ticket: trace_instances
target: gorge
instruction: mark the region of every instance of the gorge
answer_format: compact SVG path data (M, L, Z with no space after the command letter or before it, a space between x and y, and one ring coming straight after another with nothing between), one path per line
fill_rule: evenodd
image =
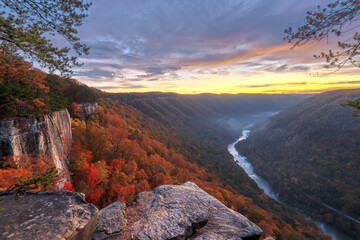
M252 165L245 156L241 155L237 150L235 146L238 142L246 140L250 134L250 130L243 130L241 136L234 142L228 145L228 149L229 153L233 156L235 162L241 166L251 179L255 181L259 188L263 190L266 195L273 199L277 202L285 206L286 207L298 212L304 215L306 219L315 223L321 231L325 234L329 234L333 240L351 240L352 237L344 233L332 226L318 219L315 219L302 211L293 206L290 206L280 199L276 193L272 189L267 180L256 174Z
M72 135L73 143L70 162L72 170L74 187L77 191L85 193L86 200L100 208L104 208L116 200L134 204L135 194L152 189L164 184L182 184L187 181L193 182L212 196L217 198L228 207L239 212L263 229L264 237L270 236L284 239L296 236L299 240L309 236L315 239L327 239L298 215L280 206L263 195L261 190L250 179L256 175L250 174L250 178L228 155L225 143L235 136L251 122L262 120L299 102L303 96L237 95L232 96L222 95L217 96L207 95L185 96L174 94L129 94L105 95L92 106L85 104L85 112L97 105L96 111L83 121L84 117L79 116L72 119Z

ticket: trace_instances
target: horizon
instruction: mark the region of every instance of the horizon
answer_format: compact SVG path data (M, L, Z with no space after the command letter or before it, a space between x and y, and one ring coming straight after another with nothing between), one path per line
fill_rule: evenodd
M225 3L214 0L206 1L134 1L130 2L109 0L105 2L94 2L84 23L79 29L79 38L91 48L89 56L79 56L79 61L85 65L75 68L72 77L92 87L108 92L175 92L181 94L214 93L258 93L313 94L331 90L356 88L360 87L360 82L357 77L358 67L347 65L340 70L324 68L325 60L316 60L313 55L331 49L336 49L335 45L342 38L336 38L331 35L328 42L302 46L291 50L292 45L283 40L285 28L303 25L306 10L316 10L317 5L324 5L328 2L324 0L311 1L287 0L277 0L270 3L264 0L248 2L229 1ZM349 34L344 34L343 38L349 38Z

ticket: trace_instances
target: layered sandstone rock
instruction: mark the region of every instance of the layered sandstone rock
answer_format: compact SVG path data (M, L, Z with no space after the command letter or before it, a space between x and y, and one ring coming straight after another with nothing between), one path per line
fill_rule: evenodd
M0 121L0 158L6 156L13 156L14 164L20 167L23 163L23 157L26 155L35 157L43 153L51 159L51 165L55 166L63 180L69 180L68 158L67 153L71 143L72 138L70 116L68 111L65 109L37 118L33 116L25 118L26 117L18 117L6 119Z

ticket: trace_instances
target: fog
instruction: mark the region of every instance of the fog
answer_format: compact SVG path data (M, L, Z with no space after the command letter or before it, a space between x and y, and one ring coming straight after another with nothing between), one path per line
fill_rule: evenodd
M279 111L271 111L267 112L251 114L244 114L236 116L224 116L217 118L213 119L213 122L215 126L224 130L229 133L230 136L234 138L240 136L243 130L248 129L251 127L263 124L271 117L279 113Z

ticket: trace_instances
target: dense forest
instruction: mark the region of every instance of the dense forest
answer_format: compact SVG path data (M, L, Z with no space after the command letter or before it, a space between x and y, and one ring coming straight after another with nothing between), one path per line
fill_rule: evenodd
M100 93L98 90L92 89L85 85L73 79L60 77L61 76L47 74L33 67L29 62L25 61L19 56L13 54L6 48L0 47L0 118L16 116L25 117L31 115L40 116L47 113L51 113L58 110L66 108L73 102L94 102Z
M167 142L179 142L176 136L172 135L166 126L147 117L136 109L122 102L103 98L99 103L100 107L90 118L86 123L77 119L73 120L74 143L71 152L71 168L73 175L75 189L86 194L87 200L102 208L115 201L123 201L131 205L137 193L148 190L163 184L181 184L187 181L192 181L231 208L240 212L256 223L265 231L265 235L276 236L277 239L300 239L305 238L320 239L327 238L310 226L304 224L300 217L283 209L259 191L255 185L249 181L244 173L238 173L239 177L233 172L238 184L228 184L222 176L218 178L217 169L211 169L212 165L218 165L214 162L225 155L206 149L199 143L196 150L184 148L180 149L170 148L162 143L160 139L166 139ZM213 157L204 156L209 162L207 166L202 167L192 161L186 161L184 155L191 156L196 152L197 158L204 158L200 156L208 150ZM229 161L222 162L228 162L229 166L225 164L218 167L228 171L235 169L241 170ZM190 143L197 144L193 140L187 139ZM153 128L143 127L148 125Z
M289 203L310 213L314 216L321 217L326 222L336 226L355 237L360 235L360 175L360 153L359 149L360 143L360 119L352 117L352 109L339 105L360 95L360 90L339 90L323 93L307 99L295 106L276 115L264 126L258 129L245 141L239 143L238 147L241 153L247 156L254 165L256 172L268 180L275 191L279 193L280 197ZM338 211L349 216L341 215Z
M262 228L266 236L273 236L279 239L328 239L297 215L285 209L264 195L237 165L232 160L226 150L226 146L221 142L231 138L226 131L213 125L213 113L204 105L192 103L185 97L177 101L159 101L159 99L166 99L166 95L151 97L142 102L143 106L130 104L119 95L109 95L81 84L74 80L45 74L34 68L28 63L19 58L0 69L1 76L11 76L0 84L12 86L5 90L1 88L3 98L1 105L6 117L24 116L45 114L66 107L70 110L72 117L73 142L70 151L70 165L73 183L65 182L65 190L84 192L88 201L101 208L115 201L124 201L130 206L135 199L135 193L146 191L163 184L181 184L187 181L192 181L231 208L243 214ZM2 164L0 171L0 188L5 189L12 183L32 185L32 190L55 190L49 186L58 180L51 170L51 165L45 156L28 156L23 159L23 164L19 166ZM98 101L99 107L86 122L79 119L79 114L75 102ZM24 103L24 108L11 112L7 112L5 103L16 104L20 101ZM12 73L15 67L30 73L37 78L24 78ZM42 104L39 111L33 111L32 104L37 97ZM40 95L30 95L32 91L40 88L47 89ZM186 112L185 107L189 110L196 109L196 111ZM39 180L34 184L34 180Z

